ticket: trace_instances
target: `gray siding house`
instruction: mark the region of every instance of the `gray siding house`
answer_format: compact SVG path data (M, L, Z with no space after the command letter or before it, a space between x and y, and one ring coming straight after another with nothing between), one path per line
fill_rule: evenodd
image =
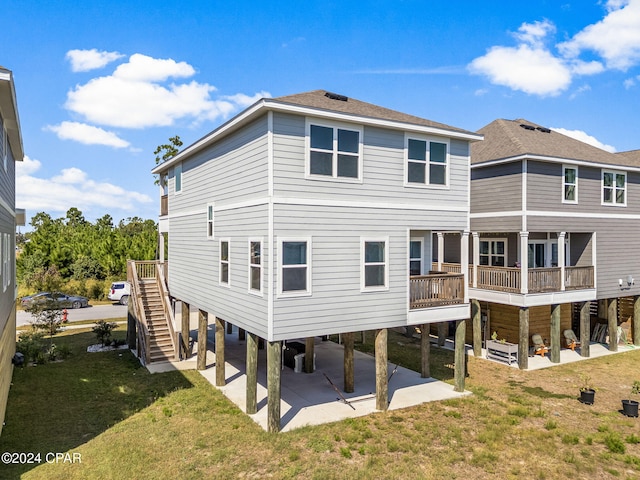
M597 316L608 320L609 347L616 350L618 342L618 299L631 297L634 302L640 293L640 256L632 253L640 231L640 163L630 155L612 154L524 119L508 120L499 119L479 130L486 140L472 146L471 183L471 242L469 296L477 302L475 327L479 330L481 310L488 332L497 331L499 337L519 344L519 365L526 369L530 336L537 333L551 343L551 361L559 361L561 330L575 328L581 331L582 355L589 356L589 340L592 327L589 312L592 303ZM445 252L443 260L452 260L457 256L454 247L449 257ZM480 333L476 332L476 344Z
M164 210L160 218L160 232L168 234L168 281L170 296L279 347L286 340L450 321L462 321L469 316L466 267L460 274L430 275L433 232L458 232L461 251L468 251L469 178L470 144L482 139L481 135L319 90L295 95L261 100L152 171L161 177Z
M24 225L24 214L15 208L15 162L23 160L23 148L12 72L0 66L0 434L2 428L13 370L12 358L15 352L16 324L15 240L16 224Z

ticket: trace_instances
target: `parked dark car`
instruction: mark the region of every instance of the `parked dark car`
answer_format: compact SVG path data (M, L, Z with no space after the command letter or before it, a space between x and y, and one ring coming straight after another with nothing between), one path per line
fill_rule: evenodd
M60 309L65 308L74 308L72 309L87 307L89 303L87 297L69 295L59 292L41 292L30 296L26 296L21 299L22 308L27 308L35 303L54 302Z

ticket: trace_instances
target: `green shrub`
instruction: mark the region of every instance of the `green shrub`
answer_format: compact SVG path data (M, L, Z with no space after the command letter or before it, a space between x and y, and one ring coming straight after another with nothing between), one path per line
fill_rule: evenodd
M31 361L36 362L39 354L41 353L44 347L44 332L33 330L31 331L26 331L21 333L16 344L16 350L24 355L26 361Z
M118 325L114 322L108 322L104 320L98 320L92 330L96 335L99 340L103 346L109 345L111 342L110 338L113 330Z

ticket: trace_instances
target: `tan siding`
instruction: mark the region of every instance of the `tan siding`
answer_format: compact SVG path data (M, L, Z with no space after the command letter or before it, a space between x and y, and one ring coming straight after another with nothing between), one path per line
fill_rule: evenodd
M15 352L16 324L15 306L8 317L3 323L4 327L0 336L0 435L2 432L2 428L4 421L8 396L12 378L13 366L11 360Z

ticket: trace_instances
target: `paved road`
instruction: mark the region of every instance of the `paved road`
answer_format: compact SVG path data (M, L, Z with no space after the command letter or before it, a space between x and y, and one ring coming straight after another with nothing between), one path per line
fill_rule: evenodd
M109 304L103 305L91 306L79 309L68 309L68 318L69 322L88 320L110 319L117 318L122 318L127 316L127 307L117 304ZM18 326L27 325L32 317L29 313L18 309L16 321Z

